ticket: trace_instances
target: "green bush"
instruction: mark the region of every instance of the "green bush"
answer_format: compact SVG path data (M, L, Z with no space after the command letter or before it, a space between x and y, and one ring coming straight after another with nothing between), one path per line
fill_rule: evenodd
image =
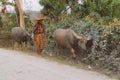
M58 28L62 28L67 29L65 28L70 28L75 31L78 35L89 37L91 37L93 40L93 46L90 48L88 53L81 52L79 49L76 49L77 59L87 64L91 65L95 67L99 67L100 66L107 69L111 70L115 72L120 72L120 60L119 56L120 52L120 43L119 45L120 37L119 38L120 34L119 20L116 19L108 24L109 21L111 21L111 18L109 17L104 18L99 16L95 18L96 17L91 17L91 15L89 15L82 19L67 18L66 18L58 23L52 25L52 32L49 34L52 36L53 31ZM52 50L47 54L55 54L54 51L55 43L51 36L49 39L50 42L46 45L46 49L51 48L48 50ZM65 57L68 58L68 55ZM64 54L63 54L64 56L66 55Z

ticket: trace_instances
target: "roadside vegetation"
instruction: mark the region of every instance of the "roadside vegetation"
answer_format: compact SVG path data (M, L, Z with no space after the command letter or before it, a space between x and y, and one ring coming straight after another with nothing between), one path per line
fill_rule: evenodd
M82 0L80 4L77 0L40 0L39 3L43 6L44 6L41 12L40 11L40 15L44 16L46 19L44 22L44 26L49 35L47 40L45 50L45 54L54 56L55 54L54 46L55 44L52 38L52 34L55 29L60 28L70 28L74 30L77 34L87 36L87 37L91 36L93 39L93 45L91 49L90 49L88 53L83 53L76 49L77 56L77 60L90 65L94 67L102 67L106 69L119 74L120 72L120 0ZM4 36L4 34L8 34L7 37L11 36L10 35L10 32L12 27L17 26L16 20L16 14L14 13L6 14L3 16L2 12L0 15L0 25L1 23L0 30L0 34ZM30 21L29 17L25 20L26 28L29 32L31 32L34 22ZM62 56L60 57L70 58L70 55L62 54ZM4 46L8 43L4 43L4 45L0 39L0 46ZM70 9L70 12L67 11ZM5 4L8 5L8 3ZM68 6L67 8L65 7ZM27 15L29 14L24 14Z

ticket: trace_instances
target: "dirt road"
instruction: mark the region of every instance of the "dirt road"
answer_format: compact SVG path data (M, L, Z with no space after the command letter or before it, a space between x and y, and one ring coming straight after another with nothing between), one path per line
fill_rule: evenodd
M38 58L37 57L24 54L22 52L9 50L1 49L0 50L0 80L114 80L116 79L112 79L106 76L95 72L83 70L84 69L79 69L74 67L68 66L70 65L65 65L55 62L44 59L42 57Z

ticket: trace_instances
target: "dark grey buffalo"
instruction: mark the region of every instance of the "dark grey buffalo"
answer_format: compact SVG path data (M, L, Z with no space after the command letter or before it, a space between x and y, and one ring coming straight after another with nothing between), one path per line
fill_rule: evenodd
M13 29L12 27L11 34L11 35L13 42L17 42L18 43L22 46L22 43L25 43L27 46L27 42L29 42L32 46L33 44L33 42L31 36L26 30L21 27L14 27ZM13 46L13 48L14 48L14 47Z
M74 48L75 46L79 46L81 49L86 51L87 49L87 45L90 47L89 45L92 45L90 44L86 44L92 40L90 39L88 39L85 37L78 36L73 30L69 29L58 29L54 31L56 32L53 33L53 38L55 41L57 49L57 54L59 54L59 47L62 46L67 48L70 49L71 54L73 58L76 58L76 56Z

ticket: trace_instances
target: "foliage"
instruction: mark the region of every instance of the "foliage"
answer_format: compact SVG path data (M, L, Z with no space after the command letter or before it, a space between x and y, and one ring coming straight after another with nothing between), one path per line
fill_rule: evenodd
M0 15L0 30L3 26L2 17Z
M50 0L40 0L40 4L45 7L43 8L42 13L43 14L46 16L49 16L51 18L57 18L66 7L65 0L56 0L58 1Z
M66 4L70 7L71 11L71 14L74 14L78 12L79 11L79 7L78 0L66 0Z
M26 19L25 17L25 24L26 30L30 33L32 33L32 31L34 24L30 19L29 16L27 14L24 15L28 16Z
M9 0L0 0L0 2L2 5L3 6L9 5L14 6L14 3L9 2Z
M120 7L120 0L113 0L111 4L110 3L111 11L111 16L115 17L116 18L120 18L120 14L119 16L120 10L119 11Z
M120 40L119 35L120 37L119 28L120 30L119 25L120 23L118 19L116 19L116 18L112 21L111 17L102 17L98 14L95 13L87 16L86 16L82 19L78 19L71 16L67 16L62 20L58 22L60 23L53 24L52 31L53 32L55 29L60 28L70 28L74 30L77 34L82 36L91 37L93 40L93 46L89 49L88 53L84 53L82 52L78 49L76 49L77 56L77 60L79 60L83 62L92 66L97 67L101 66L107 69L111 70L115 72L119 72L120 66L119 62L120 60L119 56L120 50L119 52L120 47L118 43L119 43ZM54 41L51 37L47 40L49 41L47 44L46 48L49 52L50 56L52 53L52 55L56 54L52 51L54 51L54 45L55 45L53 41ZM68 58L68 55L65 57ZM52 37L52 33L50 34ZM114 40L114 44L113 42Z
M106 39L108 44L113 44L110 46L115 46L120 44L120 36L119 38L120 34L120 22L116 17L112 22L108 23L110 24L108 25L103 28L104 30L102 38Z
M3 27L0 29L3 30L4 33L10 33L11 32L11 28L18 25L17 24L16 22L15 24L16 20L15 21L16 17L15 14L6 14L6 16L3 16L2 19Z
M119 14L120 4L120 0L84 0L83 3L83 5L81 5L81 11L80 9L82 16L88 15L92 12L96 12L102 16L106 16L119 17L120 19L120 16L117 14Z

